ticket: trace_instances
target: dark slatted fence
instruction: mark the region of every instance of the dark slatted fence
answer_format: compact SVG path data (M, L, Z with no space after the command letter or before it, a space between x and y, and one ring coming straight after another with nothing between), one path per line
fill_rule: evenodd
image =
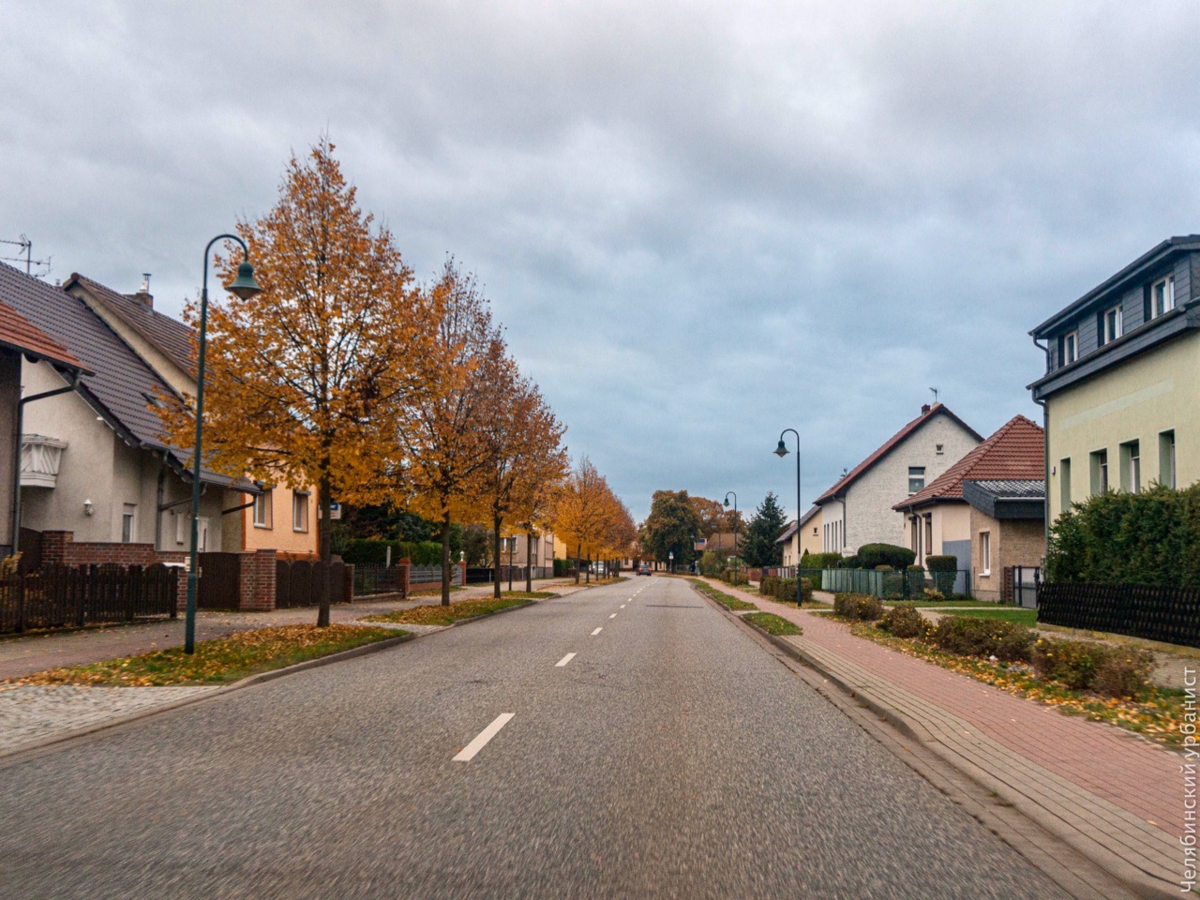
M319 604L318 579L323 576L325 564L303 560L281 560L276 562L276 608L308 607ZM347 568L342 562L334 562L329 565L332 603L351 602L353 594L353 585L350 581Z
M111 565L70 567L62 565L49 565L36 572L10 577L0 581L0 633L20 632L32 629L79 627L94 623L132 621L139 618L176 615L177 578L175 569L157 563L149 567Z
M1200 590L1131 585L1101 585L1058 583L1043 583L1038 592L1038 623L1121 634L1145 639L1196 647L1200 647Z

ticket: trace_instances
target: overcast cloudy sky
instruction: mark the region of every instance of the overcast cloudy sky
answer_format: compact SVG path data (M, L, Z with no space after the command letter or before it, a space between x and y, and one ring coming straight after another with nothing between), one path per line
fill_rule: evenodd
M540 2L146 3L7 1L0 31L0 238L31 237L35 257L52 256L51 280L77 271L128 292L150 271L157 308L176 315L198 284L207 239L272 206L286 159L328 130L363 206L390 224L411 267L429 278L449 251L481 277L517 356L568 425L572 453L588 453L640 520L655 488L680 488L719 499L729 489L750 509L771 489L794 509L794 462L770 454L784 426L803 434L805 504L909 419L938 387L943 401L985 436L1016 413L1039 416L1024 388L1043 368L1027 330L1163 239L1200 230L1199 4L1179 3L824 3Z

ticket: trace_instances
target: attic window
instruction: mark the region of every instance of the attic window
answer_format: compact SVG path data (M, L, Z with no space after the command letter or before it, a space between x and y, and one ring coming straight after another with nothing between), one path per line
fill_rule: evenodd
M944 455L944 445L939 443L935 445L936 455Z

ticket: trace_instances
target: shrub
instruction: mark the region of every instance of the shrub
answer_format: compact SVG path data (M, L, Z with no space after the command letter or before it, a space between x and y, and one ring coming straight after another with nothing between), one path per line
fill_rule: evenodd
M931 555L926 557L925 562L926 566L930 572L956 572L958 569L958 562L956 557L951 555Z
M879 565L874 567L876 571L892 572L895 571L895 567L888 565Z
M1014 622L959 616L945 616L938 623L931 636L933 643L941 649L959 655L985 657L994 656L1003 661L1029 661L1036 634L1031 629Z
M882 601L876 597L869 595L846 593L837 593L834 599L834 614L842 618L857 621L876 621L883 615L884 610Z
M886 611L878 623L879 628L899 638L924 638L931 625L913 604L900 604Z
M898 569L903 569L913 563L915 559L915 552L909 548L883 543L862 545L858 550L857 555L862 567L870 569L882 565L888 565Z
M926 588L924 592L924 599L928 601L940 602L945 600L945 595L939 590L935 588Z
M1039 639L1034 647L1033 664L1039 675L1053 680L1075 690L1092 690L1114 697L1130 697L1139 695L1147 688L1153 667L1153 656L1149 651L1138 648L1107 645L1095 642L1060 639Z
M711 577L719 575L724 570L724 558L713 551L707 551L703 553L698 562L700 574Z
M776 583L780 580L778 576L768 576L764 575L760 580L759 585L759 593L766 596L774 596Z
M862 564L859 556L853 554L852 556L843 558L838 567L840 568L853 569L862 568Z
M1154 664L1153 653L1143 649L1117 646L1111 648L1106 658L1097 670L1093 687L1097 692L1111 697L1124 698L1140 696L1149 686Z

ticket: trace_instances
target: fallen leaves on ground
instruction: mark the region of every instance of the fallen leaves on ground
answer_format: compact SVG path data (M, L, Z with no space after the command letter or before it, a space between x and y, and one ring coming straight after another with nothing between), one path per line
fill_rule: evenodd
M465 600L448 606L438 605L421 606L406 610L366 617L363 621L424 625L449 625L462 619L471 618L530 602L522 598L510 598L498 600L489 598L478 600Z

